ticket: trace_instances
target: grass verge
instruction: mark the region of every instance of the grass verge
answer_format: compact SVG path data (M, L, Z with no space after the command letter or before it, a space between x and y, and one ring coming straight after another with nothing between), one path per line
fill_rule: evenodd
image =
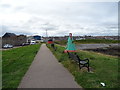
M77 53L80 57L81 59L88 58L90 59L90 67L92 71L93 72L88 72L86 71L88 70L84 69L79 70L78 65L73 61L69 59L67 54L66 53L62 53L65 48L57 45L56 44L57 50L55 51L49 46L51 45L47 45L56 57L60 63L61 62L64 66L65 67L72 73L73 77L74 76L77 83L84 88L117 88L118 86L118 57L111 56L98 53L87 51L81 51ZM100 84L101 82L105 83L105 87L104 87Z
M102 43L100 44L104 43L106 44L115 43L120 43L120 40L113 40L99 39L87 39L83 40L75 40L74 43L77 44L91 44ZM65 45L67 44L67 40L63 40L59 41L55 41L56 44Z
M2 86L3 90L5 88L17 88L22 78L28 69L34 59L34 58L40 47L40 44L36 44L38 45L31 45L18 48L15 48L10 50L2 51Z

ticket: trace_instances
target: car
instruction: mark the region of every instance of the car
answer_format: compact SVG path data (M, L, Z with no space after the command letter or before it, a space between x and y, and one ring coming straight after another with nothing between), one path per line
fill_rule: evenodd
M37 43L35 41L31 41L30 44L31 45L33 45Z
M9 44L6 44L2 47L5 48L13 48L13 45Z
M29 44L29 43L23 43L22 46L30 45Z

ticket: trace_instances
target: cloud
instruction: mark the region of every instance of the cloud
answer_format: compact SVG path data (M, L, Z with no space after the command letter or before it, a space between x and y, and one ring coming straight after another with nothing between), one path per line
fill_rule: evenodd
M12 6L8 4L2 4L1 7L4 8L10 8Z
M115 2L80 2L72 1L72 0L69 2L59 1L61 2L52 1L44 0L46 1L40 0L22 0L24 1L16 0L2 0L0 7L1 12L0 13L0 21L3 21L0 24L2 27L3 25L7 28L2 28L3 32L8 32L6 31L17 33L21 33L29 35L36 34L42 35L45 36L45 30L47 29L50 36L54 35L59 36L59 35L63 36L68 34L70 32L75 33L72 35L117 35L118 30L117 32L118 8L118 4Z

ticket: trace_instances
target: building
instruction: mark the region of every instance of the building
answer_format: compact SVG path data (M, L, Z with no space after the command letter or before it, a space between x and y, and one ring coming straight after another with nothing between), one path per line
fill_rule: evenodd
M27 43L29 43L30 44L32 40L34 40L33 36L28 36L27 39Z
M27 42L27 38L26 35L18 35L17 38L17 42L15 42L15 45L20 46L18 45L22 45L22 44Z
M41 36L40 36L37 35L32 37L36 40L41 40Z
M27 38L27 42L30 43L34 41L39 42L40 42L41 38L42 37L37 35L35 36L28 36Z
M22 45L22 44L27 42L27 38L26 35L17 35L13 33L5 33L2 37L2 46L4 46L6 44L10 44L14 46L17 46Z
M65 37L61 36L56 37L58 36L54 37L49 37L49 39L53 39L55 41L67 40L68 36L63 36Z
M114 40L119 40L119 36L94 36L94 39L101 39Z

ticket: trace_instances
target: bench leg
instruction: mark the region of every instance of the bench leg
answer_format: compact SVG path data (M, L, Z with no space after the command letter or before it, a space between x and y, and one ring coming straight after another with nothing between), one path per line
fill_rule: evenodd
M80 62L79 63L79 69L81 69Z
M87 66L88 69L88 73L90 71L89 68L89 64L88 62L88 68Z

